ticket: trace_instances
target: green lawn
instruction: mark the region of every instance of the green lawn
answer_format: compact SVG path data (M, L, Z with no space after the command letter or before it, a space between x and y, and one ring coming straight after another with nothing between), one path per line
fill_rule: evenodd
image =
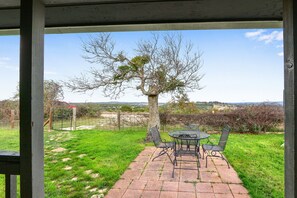
M145 146L143 142L145 135L144 130L138 132L126 130L121 132L101 131L94 130L88 131L81 131L69 132L63 131L45 132L45 185L46 197L58 198L69 197L90 197L95 194L98 194L98 190L107 188L108 189L116 182L131 162ZM284 197L284 182L283 178L284 174L284 149L280 146L283 142L283 135L277 135L273 134L265 135L253 135L231 134L226 150L226 155L232 165L236 170L248 189L252 197L258 198L265 197L272 197L279 198ZM0 149L18 150L18 137L16 131L8 131L0 130ZM4 189L3 176L0 176L0 198L3 194ZM168 138L167 134L163 132L162 136ZM55 152L56 148L60 148L61 152ZM218 135L211 135L217 139ZM97 192L90 192L95 189Z
M280 146L284 143L284 134L248 135L237 134L235 135L230 135L230 138L226 148L226 156L239 175L245 186L249 191L251 196L255 198L267 198L269 197L280 198L284 197L284 147Z

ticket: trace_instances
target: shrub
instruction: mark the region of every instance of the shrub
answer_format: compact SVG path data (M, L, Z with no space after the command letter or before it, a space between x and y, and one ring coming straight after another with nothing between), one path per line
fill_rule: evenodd
M100 105L96 104L92 104L88 103L90 104L81 104L77 105L77 112L76 116L79 118L80 117L100 117L101 113L101 110Z
M242 131L258 132L262 131L265 132L267 131L275 128L280 124L284 122L284 115L283 108L280 106L275 106L262 104L262 105L249 106L237 109L232 112L231 112L229 116L233 118L232 121L234 122L229 124L232 125L235 130Z
M236 109L229 112L206 113L189 115L183 114L170 114L167 112L161 113L160 116L161 124L166 125L181 125L189 123L201 125L205 127L212 128L216 130L220 130L223 126L227 124L231 127L233 131L246 132L258 132L275 131L275 128L284 122L284 115L283 108L280 106L261 104L263 105L247 106L241 107Z
M132 112L133 110L131 106L129 105L122 105L120 108L121 111L124 112Z
M73 113L72 110L73 109L65 108L54 108L53 114L54 120L63 120L71 118Z

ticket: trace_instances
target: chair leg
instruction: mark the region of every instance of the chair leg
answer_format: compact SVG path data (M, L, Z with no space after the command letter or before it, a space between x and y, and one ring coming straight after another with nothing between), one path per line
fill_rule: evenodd
M197 156L197 171L198 169L197 174L197 179L200 179L200 170L201 166L199 158L199 156Z
M167 154L167 155L169 158L172 164L173 162L169 154L168 153L168 149L164 149L163 147L163 151L162 149L157 156L152 159L153 162L156 158L157 158L165 154Z
M167 153L168 152L164 149L162 150L161 150L157 156L152 159L153 162L156 158L157 158Z
M219 152L223 160L225 160L229 169L230 169L230 166L228 161L221 152Z
M204 156L205 150L203 149L202 148L203 152L203 158L202 158L204 161Z
M207 155L206 158L206 169L208 164L208 162L207 164L208 158L209 155Z
M173 165L173 162L169 154L168 153L167 151L166 153L170 160Z

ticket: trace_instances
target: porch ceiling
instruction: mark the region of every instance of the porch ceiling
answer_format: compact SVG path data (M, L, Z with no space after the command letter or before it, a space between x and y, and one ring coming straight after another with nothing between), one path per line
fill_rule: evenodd
M106 31L129 30L179 29L202 29L225 28L271 28L282 27L282 9L283 0L183 0L44 0L46 7L46 13L45 22L48 33L78 32L83 31ZM20 17L20 0L0 0L0 34L14 34L18 32Z

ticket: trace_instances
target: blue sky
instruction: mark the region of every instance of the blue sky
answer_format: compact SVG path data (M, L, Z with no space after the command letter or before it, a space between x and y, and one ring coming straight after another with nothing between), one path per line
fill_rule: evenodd
M282 29L250 29L246 30L202 30L180 31L183 35L185 40L190 40L194 43L195 47L203 53L203 66L200 72L205 75L201 82L203 89L189 94L191 101L248 102L282 101L284 84L283 63L283 34ZM62 80L66 80L74 76L87 71L89 67L96 67L87 62L82 58L83 52L81 46L83 40L87 40L90 34L82 33L84 34L51 34L45 35L45 79ZM7 99L13 96L16 91L19 75L19 36L0 36L0 100ZM117 32L111 34L116 42L119 49L123 49L132 53L138 40L151 37L149 32ZM65 89L65 101L70 102L95 102L110 101L110 99L103 96L100 90L87 94L72 93ZM138 101L147 102L146 97L141 96L140 92L130 90L117 101ZM160 102L165 102L170 99L170 95L160 96Z

